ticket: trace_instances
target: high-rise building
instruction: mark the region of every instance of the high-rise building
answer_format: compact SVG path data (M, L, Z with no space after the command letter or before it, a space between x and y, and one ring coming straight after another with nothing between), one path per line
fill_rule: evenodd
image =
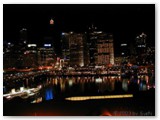
M8 42L4 43L3 44L3 68L5 69L10 68L14 68L17 60L18 56L19 55L15 54L14 47L15 45L12 43L10 42L6 43Z
M146 41L147 35L143 33L139 35L138 35L135 40L136 40L136 53L138 54L142 54L146 52Z
M5 55L4 53L4 58L6 62L5 63L4 67L7 68L11 68L9 67L13 68L15 67L19 68L23 68L27 66L24 65L24 53L26 50L28 41L27 36L27 30L26 28L22 28L19 32L20 32L19 40L15 45L15 43L13 44L9 42L7 44L6 51L4 51Z
M36 68L38 65L37 59L38 61L37 56L37 44L28 44L25 51L24 50L23 59L23 66L30 68Z
M55 58L53 46L52 48L51 44L44 44L44 46L39 48L38 49L38 64L41 66L53 66L55 62Z
M98 64L103 65L110 64L114 64L114 53L113 38L112 34L108 34L102 31L98 31L97 29L98 28L93 25L90 27L89 28L88 37L89 53L89 59L90 65L94 65Z
M79 66L83 66L88 64L88 55L89 55L87 47L86 36L85 34L79 33L69 32L71 33L62 33L62 41L61 39L62 45L62 57L64 60L68 60L69 65L73 66L77 65Z
M20 31L20 39L19 44L24 45L26 45L28 42L27 33L27 29L26 28L22 28Z
M120 45L121 54L121 58L122 62L121 60L122 64L124 64L129 62L129 59L130 51L129 51L127 42L122 41L122 43Z
M62 59L66 60L64 61L69 61L70 57L70 51L69 44L69 40L70 34L68 33L62 33L61 37L62 49Z
M135 46L136 56L136 60L138 65L141 65L145 63L145 59L147 50L147 44L146 43L147 35L143 33L139 35L138 35L135 40Z
M114 49L113 42L113 38L112 34L108 34L101 32L103 33L99 34L97 41L97 58L96 63L99 65L101 65L114 64Z
M102 31L97 31L95 25L94 27L93 23L91 27L89 27L88 37L88 41L89 53L89 64L91 65L95 65L96 64L97 54L97 41L98 37L101 32Z

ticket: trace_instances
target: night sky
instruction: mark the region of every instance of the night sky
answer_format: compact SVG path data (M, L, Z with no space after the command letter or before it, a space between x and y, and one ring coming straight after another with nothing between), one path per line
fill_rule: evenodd
M43 4L39 5L34 4L17 4L19 5L13 4L3 4L3 41L15 42L19 40L19 31L23 28L27 28L28 34L28 38L31 42L38 43L43 41L44 37L48 35L50 31L49 19L53 18L55 23L53 33L56 46L60 46L60 36L62 32L67 32L71 31L80 32L85 32L91 24L97 25L98 30L103 30L104 32L113 33L115 46L115 54L118 54L119 48L121 42L126 41L129 43L133 43L136 36L142 33L142 32L146 33L148 37L147 42L154 46L155 42L155 4L136 5L132 4L128 5L115 5L106 4L92 5L82 5L78 4L74 5Z

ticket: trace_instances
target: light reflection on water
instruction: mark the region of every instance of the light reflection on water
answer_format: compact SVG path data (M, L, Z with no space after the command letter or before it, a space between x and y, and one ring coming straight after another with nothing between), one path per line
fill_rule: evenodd
M41 102L39 101L54 100L61 100L67 97L76 96L103 95L113 94L117 94L117 92L125 93L134 91L136 90L141 91L145 91L148 89L150 89L154 81L152 78L145 75L136 77L132 76L129 78L122 78L119 76L115 76L95 77L86 77L82 76L72 77L53 77L43 76L39 76L36 78L32 77L31 79L19 80L18 82L14 82L13 86L9 88L8 86L3 86L3 92L8 93L13 89L19 90L22 86L25 88L35 88L40 85L42 88L37 96L37 94L30 100Z
M40 96L37 97L39 98L43 98L43 100L49 100L63 98L70 96L89 95L96 95L107 94L112 92L119 91L128 92L129 90L130 79L125 79L121 80L119 77L115 77L111 76L113 77L104 77L100 78L90 77L77 77L63 78L59 77L55 78L50 77L45 80L44 81L41 85L42 85L42 90ZM139 86L139 90L147 90L146 84L147 84L149 78L147 77L143 77L145 78L143 81L138 79L136 85ZM96 79L101 79L101 80L97 82ZM134 81L135 83L135 80Z
M53 92L52 88L47 88L45 91L45 100L50 100L54 98L53 96Z

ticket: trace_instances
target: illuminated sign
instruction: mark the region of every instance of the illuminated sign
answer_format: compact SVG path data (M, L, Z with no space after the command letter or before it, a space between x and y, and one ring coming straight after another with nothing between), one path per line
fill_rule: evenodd
M51 44L44 44L44 47L51 47Z

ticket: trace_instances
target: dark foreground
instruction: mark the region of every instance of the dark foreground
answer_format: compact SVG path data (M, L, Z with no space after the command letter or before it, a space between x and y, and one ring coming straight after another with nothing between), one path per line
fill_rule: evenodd
M4 103L3 109L3 115L6 116L155 116L155 89L144 92L140 92L132 95L134 95L134 97L132 98L128 98L110 99L96 100L76 101L54 100L46 101L41 103L33 104L29 103L25 101L20 98L16 98L8 102Z

